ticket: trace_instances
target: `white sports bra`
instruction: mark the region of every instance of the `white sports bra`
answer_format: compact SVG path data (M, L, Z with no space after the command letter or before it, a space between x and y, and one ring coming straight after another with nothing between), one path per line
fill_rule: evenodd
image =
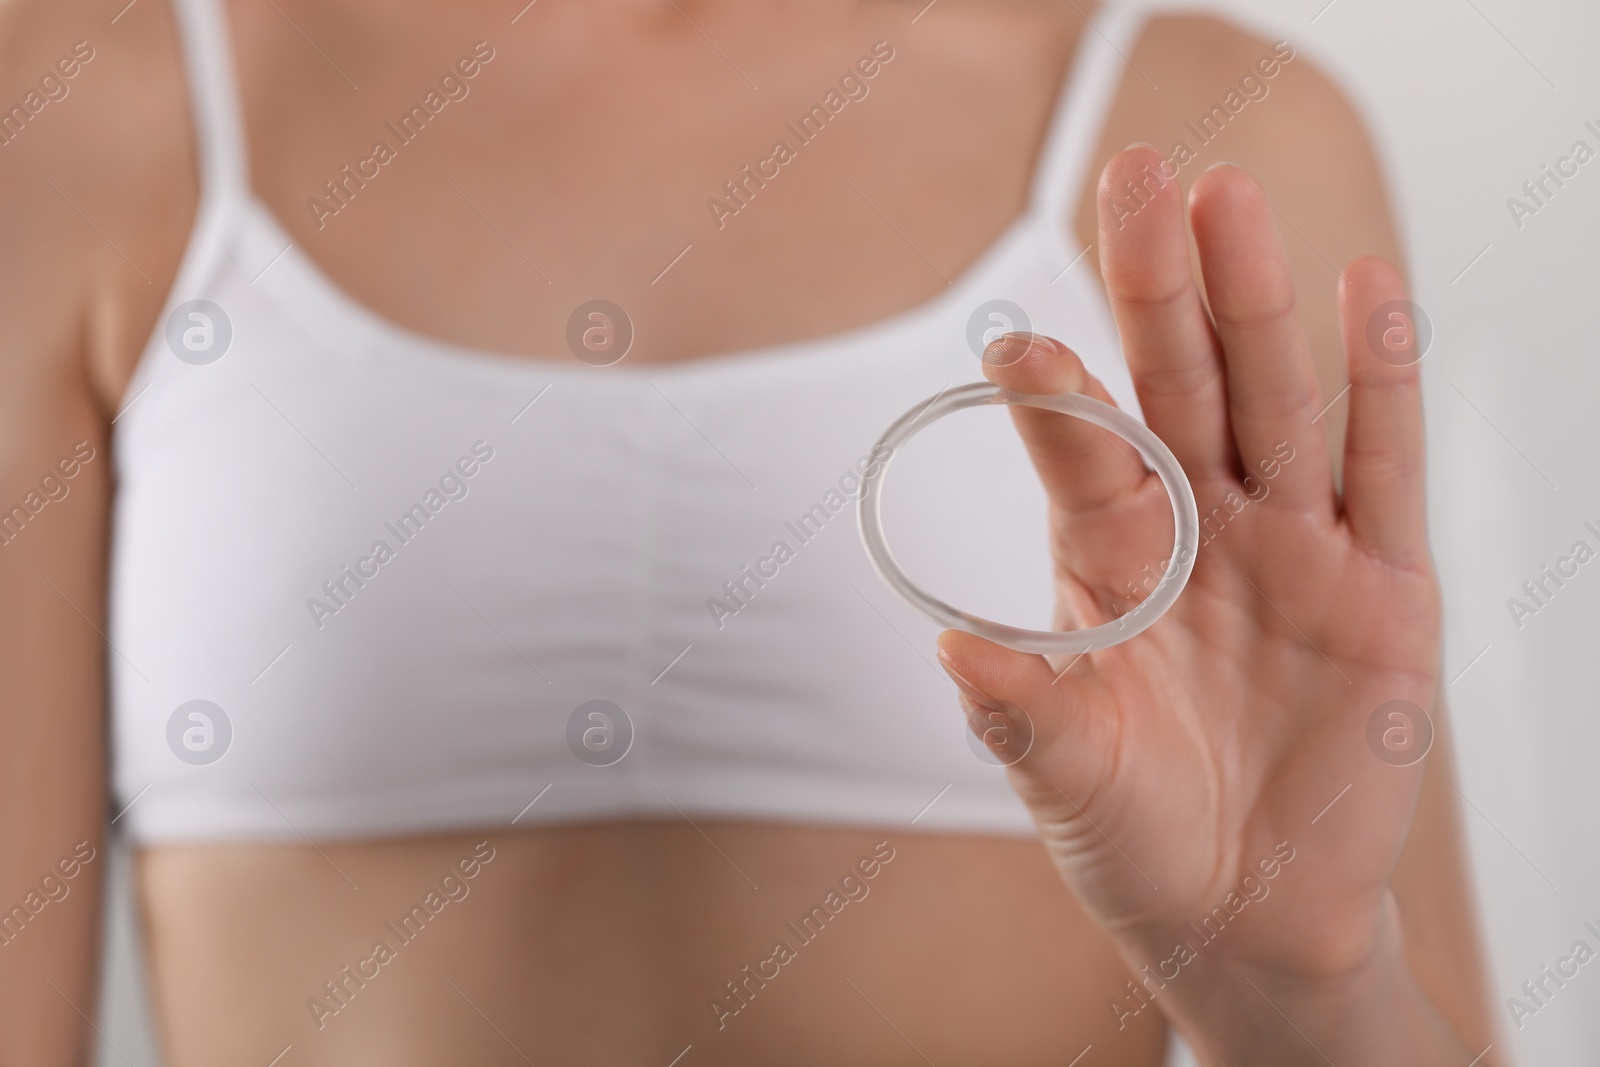
M110 623L114 782L119 820L139 842L318 840L582 820L703 817L1032 834L1031 820L998 766L976 754L951 686L931 657L935 627L898 602L873 576L858 539L852 492L873 441L899 413L945 388L983 377L967 334L975 310L999 298L1023 308L1034 328L1068 341L1126 410L1138 411L1107 308L1068 226L1140 18L1113 6L1085 33L1042 150L1029 207L966 273L932 300L881 322L837 335L671 365L590 366L571 358L527 359L461 348L402 329L360 306L323 275L251 192L228 38L217 0L178 2L204 182L198 220L160 326L143 353L113 431L117 471ZM899 459L887 513L902 560L968 559L931 585L960 605L1023 625L1047 626L1050 603L1042 492L1002 411L974 431ZM983 547L940 544L953 515L976 506L968 490L1006 509L1001 540Z

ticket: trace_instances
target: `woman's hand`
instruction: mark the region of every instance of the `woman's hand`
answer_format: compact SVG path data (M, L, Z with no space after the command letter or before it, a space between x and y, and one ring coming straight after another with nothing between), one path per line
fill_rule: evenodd
M1005 760L1059 870L1143 978L1140 991L1108 990L1130 1012L1153 1001L1201 1047L1235 1062L1323 1062L1432 1062L1430 1053L1460 1050L1409 982L1388 882L1411 825L1423 767L1380 758L1369 744L1369 720L1392 700L1413 708L1410 726L1425 731L1439 676L1440 600L1426 538L1418 368L1409 349L1369 345L1369 318L1406 293L1396 269L1380 259L1360 259L1345 269L1339 295L1350 383L1342 495L1335 486L1316 376L1270 203L1246 171L1220 166L1196 181L1190 211L1207 297L1193 276L1181 192L1169 180L1134 214L1124 183L1158 172L1158 153L1134 147L1108 165L1100 191L1101 267L1146 421L1183 463L1200 508L1202 544L1188 586L1168 615L1133 641L1054 664L954 630L940 635L939 656L962 690L973 726ZM1084 627L1110 620L1149 593L1172 551L1168 494L1131 451L1088 423L1037 409L1012 410L1050 499L1060 625ZM984 362L991 380L1022 393L1109 396L1062 344L1015 334L991 345ZM1361 1017L1374 1009L1353 989L1374 981L1388 985L1388 1020ZM1290 1045L1261 1044L1281 1031Z

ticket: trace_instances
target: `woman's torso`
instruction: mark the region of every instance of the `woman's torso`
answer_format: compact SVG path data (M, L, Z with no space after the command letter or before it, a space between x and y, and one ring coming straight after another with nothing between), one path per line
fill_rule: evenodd
M118 693L119 790L137 796L156 709L205 696L237 709L227 762L168 764L127 818L150 820L141 869L158 1000L176 1065L286 1054L302 1062L672 1062L824 1062L1065 1062L1091 1043L1139 1063L1160 1058L1154 1013L1120 1034L1107 1005L1127 976L997 796L1001 772L966 753L960 720L940 681L862 567L847 512L721 626L705 604L872 444L854 435L978 368L971 353L875 352L905 325L961 331L1000 238L1006 266L1071 269L1070 250L1015 231L1080 20L1032 10L935 8L784 18L665 7L627 25L559 8L392 13L230 4L256 194L230 250L262 268L235 283L243 321L280 303L280 361L242 337L203 384L178 360L135 378L123 427L122 604L127 665L160 663L147 699ZM704 203L881 39L896 55L825 132L719 228ZM471 85L333 216L315 219L305 202L480 39L495 50ZM405 507L480 438L498 446L464 496L344 602L316 588L366 549L368 521ZM603 371L561 364L572 309L599 295L629 310L637 340L623 363ZM592 696L634 709L637 748L611 767L588 766L564 751L568 712ZM894 854L816 943L785 933L886 840ZM494 854L412 942L400 919L484 840ZM317 283L313 262L354 299L296 319L295 286ZM885 817L956 750L948 791ZM925 693L926 725L876 714L905 687ZM798 950L767 985L749 983L782 936ZM738 782L730 759L755 750L781 758ZM309 389L295 331L329 368ZM477 505L501 523L435 527ZM1041 327L1103 341L1104 321ZM552 727L508 744L524 716ZM430 809L429 767L450 787ZM749 708L762 744L740 735ZM367 965L382 940L395 958Z

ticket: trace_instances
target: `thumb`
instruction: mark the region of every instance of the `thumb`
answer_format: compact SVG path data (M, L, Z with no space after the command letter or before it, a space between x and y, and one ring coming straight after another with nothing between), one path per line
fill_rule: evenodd
M1043 656L1018 652L964 631L946 630L937 637L938 660L959 689L970 728L1010 770L1013 786L1038 819L1054 821L1095 792L1113 761L1116 733L1114 717L1106 713L1098 680L1086 655L1067 660L1058 672Z

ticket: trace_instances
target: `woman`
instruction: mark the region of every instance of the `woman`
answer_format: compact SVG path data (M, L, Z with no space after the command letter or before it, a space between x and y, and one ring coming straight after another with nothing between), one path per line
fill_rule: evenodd
M385 5L186 1L130 6L17 4L7 13L7 70L43 73L5 143L5 500L23 503L4 548L8 714L4 888L26 904L0 955L5 1062L77 1063L88 1048L102 811L134 837L154 996L170 1063L1160 1063L1173 1029L1208 1063L1467 1063L1491 1042L1443 748L1421 763L1366 742L1369 721L1393 700L1427 708L1437 691L1439 609L1423 536L1414 341L1369 347L1366 323L1402 294L1396 245L1370 149L1348 105L1303 56L1210 19L1045 3L441 5L397 15ZM1087 391L1141 411L1184 462L1203 510L1230 500L1173 615L1143 637L1074 666L943 634L937 653L990 757L972 758L925 640L871 581L843 506L893 415L979 371L1021 392ZM1090 625L1128 607L1163 552L1162 495L1092 430L1024 411L1015 420L1049 496L1053 589L1020 553L982 562L1019 609L1053 592L1060 626ZM927 478L982 477L1015 499L1031 476L996 434ZM997 298L1064 342L995 336ZM1214 327L1190 268L1185 191ZM1331 457L1343 456L1346 499L1334 496Z

